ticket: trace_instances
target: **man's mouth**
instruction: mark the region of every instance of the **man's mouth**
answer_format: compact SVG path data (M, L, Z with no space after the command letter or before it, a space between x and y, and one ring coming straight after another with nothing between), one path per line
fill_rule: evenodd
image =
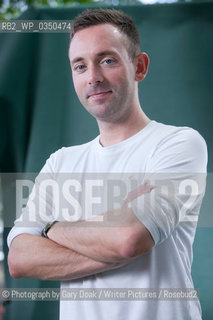
M110 94L113 92L110 90L106 91L104 91L96 92L88 94L88 99L90 98L95 99L99 99L103 98L109 94Z

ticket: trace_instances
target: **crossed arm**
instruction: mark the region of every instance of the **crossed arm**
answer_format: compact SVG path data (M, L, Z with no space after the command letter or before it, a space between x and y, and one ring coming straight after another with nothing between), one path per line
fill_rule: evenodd
M80 278L121 267L129 263L137 257L149 251L154 244L153 238L149 232L141 222L137 218L133 212L127 205L119 210L107 212L101 216L102 221L59 222L53 225L48 232L49 239L38 236L27 234L23 234L19 235L14 238L10 247L8 258L8 262L10 273L14 278L26 277L53 280L71 280Z
M13 239L9 252L8 262L10 273L14 278L38 278L44 280L59 280L61 281L72 280L120 267L123 264L113 263L106 263L95 261L72 250L65 248L53 241L42 237L28 234L22 234Z
M61 222L54 224L47 234L49 238L59 244L69 249L75 250L79 253L97 261L109 263L121 263L127 260L127 261L149 251L154 244L154 242L149 232L141 222L139 221L130 208L127 207L120 210L104 213L102 222L96 222L93 220L74 222Z

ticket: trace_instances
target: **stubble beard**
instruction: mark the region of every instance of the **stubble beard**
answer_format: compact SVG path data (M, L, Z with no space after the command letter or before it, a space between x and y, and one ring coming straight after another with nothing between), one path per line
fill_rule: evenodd
M125 107L126 103L124 104L122 100L121 102L115 101L111 101L106 107L106 101L103 106L103 104L97 105L99 104L93 105L84 105L85 109L98 121L109 123L119 123L123 121L123 120L127 118L128 109L129 108Z
M109 123L120 123L126 120L128 117L131 111L130 105L130 101L129 97L127 93L128 92L128 88L121 90L127 94L120 94L119 98L114 97L110 97L105 101L94 101L94 103L91 101L87 100L81 101L82 104L87 111L98 121ZM114 95L114 92L112 92L112 95Z

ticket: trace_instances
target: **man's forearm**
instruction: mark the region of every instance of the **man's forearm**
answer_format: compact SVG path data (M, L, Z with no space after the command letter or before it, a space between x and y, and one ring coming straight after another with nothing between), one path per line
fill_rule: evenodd
M103 222L86 221L70 222L60 222L53 225L48 232L48 237L52 240L59 244L76 251L92 259L103 262L117 263L124 262L129 259L130 260L148 251L153 246L154 242L150 234L143 224L139 221L130 208L126 207L112 212L106 212L103 216Z
M53 225L48 232L48 236L50 239L63 246L76 251L93 259L100 261L113 262L117 262L120 260L117 251L116 253L117 248L115 245L119 238L122 243L122 233L125 227L121 227L122 223L124 226L124 217L115 223L113 221L113 217L111 223L107 222L110 221L109 216L111 214L116 214L113 212L111 213L107 213L98 217L102 221L96 221L92 220L72 222L60 222Z
M135 215L132 209L128 207L128 203L140 196L150 192L155 188L147 183L144 184L129 192L120 209L106 212L101 215L96 217L97 221L92 220L72 222L62 222L54 224L48 233L48 238L65 247L76 251L92 259L103 262L122 262L136 257L150 250L154 244L154 242L150 233Z
M22 234L14 238L11 245L8 257L8 261L10 272L13 277L19 278L23 277L30 278L38 278L44 280L71 280L85 277L94 274L117 268L121 266L121 264L109 263L105 263L93 260L74 251L63 247L52 241L39 236L26 234Z

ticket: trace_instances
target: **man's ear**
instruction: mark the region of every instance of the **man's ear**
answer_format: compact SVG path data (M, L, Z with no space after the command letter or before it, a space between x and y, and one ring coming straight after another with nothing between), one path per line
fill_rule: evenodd
M144 52L142 52L136 56L135 59L135 65L136 69L135 76L135 80L138 82L142 81L145 77L148 71L149 62L149 58L147 54Z

